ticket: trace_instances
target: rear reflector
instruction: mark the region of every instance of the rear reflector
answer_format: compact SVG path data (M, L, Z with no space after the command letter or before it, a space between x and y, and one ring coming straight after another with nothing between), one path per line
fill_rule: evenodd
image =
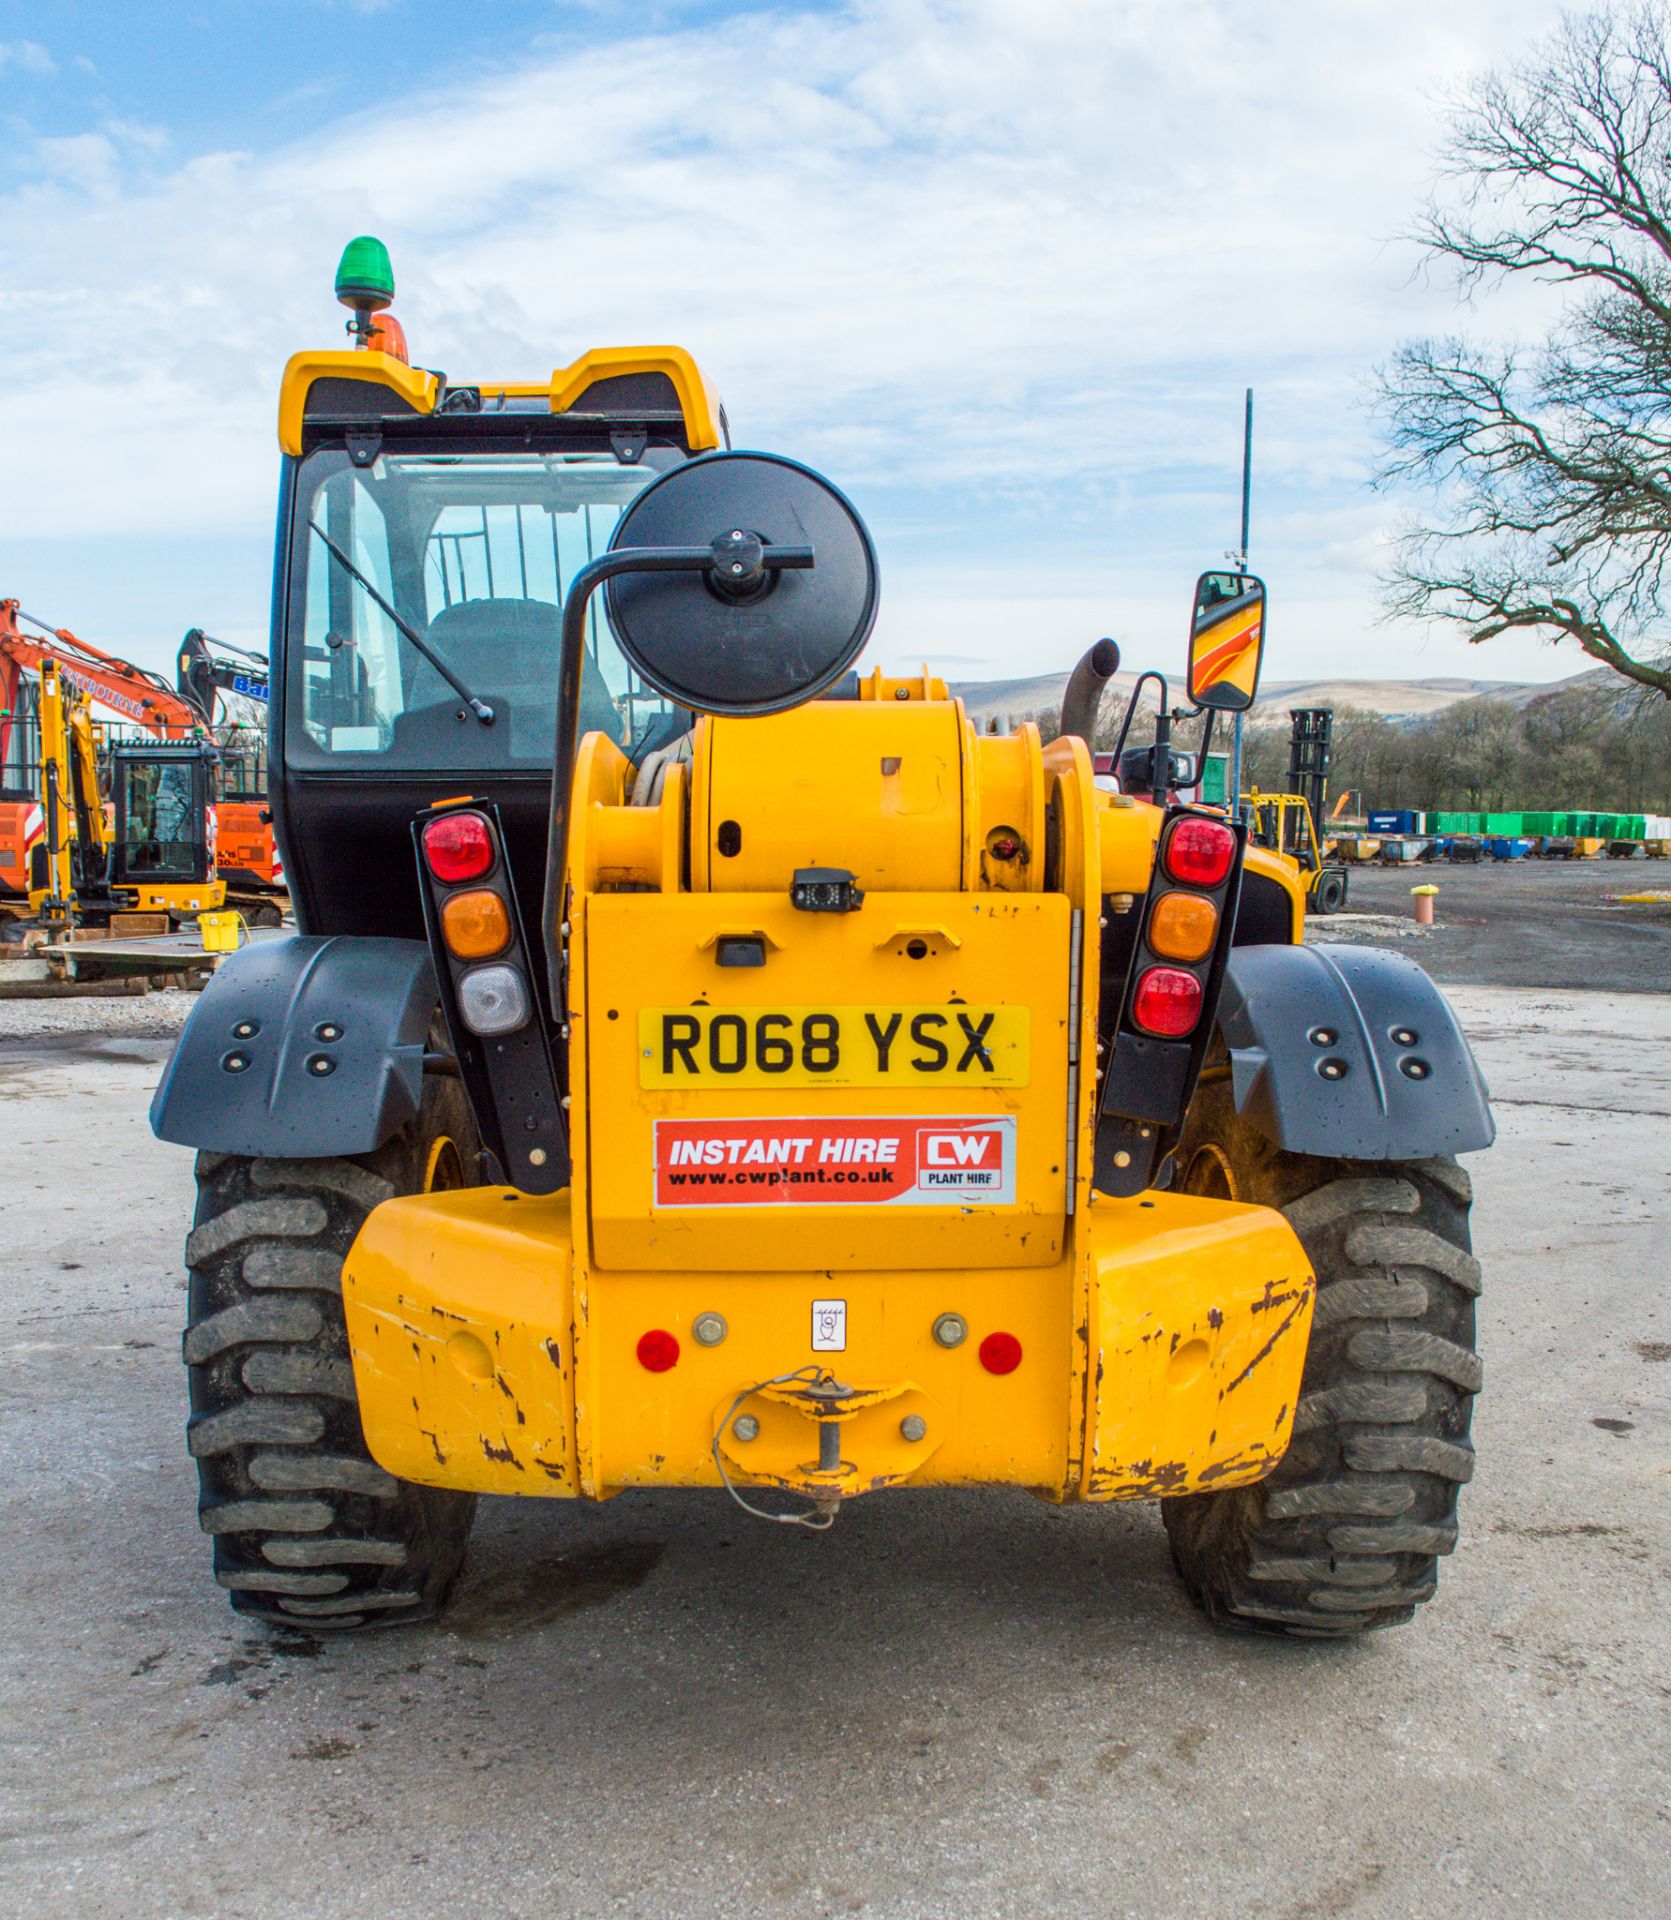
M492 1037L520 1030L529 1020L530 1006L527 985L522 973L514 966L501 964L474 968L456 981L456 992L460 1017L472 1033L484 1037Z
M493 889L480 888L454 894L446 899L441 910L441 926L447 947L456 958L467 960L487 958L500 953L510 944L512 933L510 919L504 900Z
M487 873L494 863L494 844L487 821L480 813L460 812L442 816L429 822L423 829L422 841L425 858L434 877L446 884L454 884L478 878Z
M1143 1031L1159 1037L1180 1038L1190 1033L1199 1020L1203 1001L1203 986L1194 975L1177 968L1158 966L1148 969L1139 979L1132 1004L1132 1019Z
M1189 963L1199 962L1211 952L1218 927L1218 912L1212 900L1200 894L1169 891L1161 895L1152 909L1147 937L1150 948L1161 958Z
M979 1361L987 1371L996 1375L1007 1375L1015 1371L1021 1363L1022 1349L1019 1339L1009 1332L998 1332L987 1335L982 1341L978 1353Z
M1163 860L1166 871L1176 882L1204 888L1217 888L1228 875L1235 854L1236 840L1231 828L1219 822L1187 815L1176 823L1165 845Z
M646 1370L656 1373L668 1371L677 1363L680 1353L679 1341L670 1331L655 1329L645 1332L639 1339L636 1350L639 1362Z

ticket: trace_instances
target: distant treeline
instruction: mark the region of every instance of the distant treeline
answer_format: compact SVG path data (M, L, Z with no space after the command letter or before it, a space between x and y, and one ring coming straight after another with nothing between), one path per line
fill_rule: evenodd
M1671 814L1671 702L1656 694L1639 696L1623 687L1600 685L1565 689L1517 705L1491 696L1465 700L1425 718L1395 719L1337 706L1330 799L1349 791L1360 797L1353 810L1405 808L1484 811L1577 809ZM1287 785L1287 726L1263 712L1244 738L1244 786L1279 792ZM1112 748L1122 715L1120 709L1099 716L1097 747ZM1144 744L1152 735L1152 714L1139 713L1127 744ZM1057 713L1033 714L1047 740L1060 729ZM1175 745L1193 747L1199 728L1182 728ZM1213 748L1228 745L1228 728L1220 726Z

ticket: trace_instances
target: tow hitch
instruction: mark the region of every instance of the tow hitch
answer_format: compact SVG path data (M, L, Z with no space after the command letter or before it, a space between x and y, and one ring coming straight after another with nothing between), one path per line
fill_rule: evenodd
M756 1518L824 1530L833 1525L843 1500L907 1480L934 1453L944 1436L945 1416L938 1404L911 1381L859 1388L811 1365L752 1385L735 1396L720 1415L712 1439L713 1460L722 1482L737 1504ZM778 1514L753 1505L740 1490L733 1474L756 1486L769 1486L803 1496L811 1505L804 1510Z

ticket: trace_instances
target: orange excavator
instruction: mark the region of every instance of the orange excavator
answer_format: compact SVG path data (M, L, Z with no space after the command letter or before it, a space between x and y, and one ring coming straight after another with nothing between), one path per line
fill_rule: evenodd
M177 687L171 689L162 677L87 642L67 628L52 628L24 612L15 599L0 599L0 907L22 908L29 894L31 853L46 838L37 730L31 710L34 685L44 665L55 662L63 678L105 709L166 745L208 736L220 693L238 693L265 705L265 661L222 646L194 628L181 644ZM236 727L223 744L212 810L220 868L232 900L254 924L277 923L285 904L283 873L266 804L264 742L260 729Z

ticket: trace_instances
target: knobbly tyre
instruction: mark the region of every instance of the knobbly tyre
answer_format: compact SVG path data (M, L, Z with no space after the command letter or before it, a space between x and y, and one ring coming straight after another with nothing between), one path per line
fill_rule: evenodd
M1058 1502L1158 1497L1184 1584L1212 1619L1241 1628L1337 1637L1409 1618L1453 1543L1477 1386L1465 1153L1492 1139L1486 1094L1457 1023L1429 980L1398 955L1302 942L1302 897L1291 873L1222 812L1191 804L1166 690L1143 798L1098 790L1086 742L1116 650L1099 642L1071 679L1061 738L981 736L936 679L852 673L876 612L874 553L853 507L805 467L726 449L725 416L691 358L672 347L599 349L537 383L462 383L408 366L383 249L356 241L338 275L356 345L294 357L283 378L270 789L301 932L239 952L202 995L155 1099L155 1131L198 1150L199 1209L188 1240L190 1435L217 1578L239 1612L313 1631L421 1619L445 1601L480 1493L602 1499L632 1487L720 1488L763 1517L827 1527L849 1500L904 1486L1020 1486ZM1197 586L1190 632L1190 712L1251 702L1264 638L1265 590L1251 575L1209 574Z

